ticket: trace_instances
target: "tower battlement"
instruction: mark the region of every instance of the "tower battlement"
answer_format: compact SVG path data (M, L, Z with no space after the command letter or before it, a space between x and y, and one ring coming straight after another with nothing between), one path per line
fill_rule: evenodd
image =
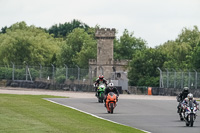
M124 66L128 65L129 61L130 60L115 60L114 63L114 65L119 65Z
M92 65L96 65L97 63L96 59L89 59L89 64Z
M100 28L102 29L97 29L95 35L97 39L105 38L110 39L114 39L115 37L116 30L113 28L112 29L108 28Z

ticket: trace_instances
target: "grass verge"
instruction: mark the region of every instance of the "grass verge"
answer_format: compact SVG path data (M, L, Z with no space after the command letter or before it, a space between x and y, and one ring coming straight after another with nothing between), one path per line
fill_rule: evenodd
M24 95L4 94L0 94L0 132L7 133L100 133L104 132L109 133L143 133L145 132L130 127L117 124L96 118L91 116L69 108L49 102L41 98L58 98L57 96L37 95Z

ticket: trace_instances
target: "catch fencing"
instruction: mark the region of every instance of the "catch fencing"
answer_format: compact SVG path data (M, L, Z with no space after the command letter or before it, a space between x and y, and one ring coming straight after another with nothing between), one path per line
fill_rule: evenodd
M191 71L192 70L184 71L179 69L179 70L172 69L168 69L162 70L159 68L158 69L160 72L160 88L173 88L182 89L184 87L189 87L191 89L200 89L200 72L195 71L197 70L193 70Z
M1 85L1 81L6 80L6 86L19 87L30 88L34 88L55 89L62 89L76 91L94 91L94 87L93 85L97 78L96 75L97 74L96 69L92 70L91 68L87 69L83 69L79 68L76 64L75 68L70 68L66 65L63 65L63 67L57 67L52 64L50 65L52 66L43 66L39 64L39 65L35 66L31 66L27 64L21 65L16 65L13 63L9 65L0 65L0 83ZM128 79L124 79L122 80L126 74L122 72L117 72L113 73L111 72L109 77L108 82L116 82L115 86L119 89L118 90L122 91L122 89L127 90L128 88ZM119 79L116 78L121 78Z
M72 82L76 82L79 84L87 84L91 85L93 84L93 80L97 78L92 76L92 70L88 69L80 69L77 65L76 68L68 68L66 64L62 67L57 67L53 65L47 67L47 66L38 65L36 66L31 66L27 64L23 65L16 65L12 63L11 65L0 65L0 80L10 80L14 81L18 80L29 81L33 82L34 81L39 81L48 82L52 84L62 84L68 81Z

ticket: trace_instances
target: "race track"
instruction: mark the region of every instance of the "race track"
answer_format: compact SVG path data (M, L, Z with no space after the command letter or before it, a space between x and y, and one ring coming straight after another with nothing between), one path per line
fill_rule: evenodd
M154 133L199 133L200 131L200 119L197 115L197 119L194 123L194 127L186 127L184 121L180 121L179 118L178 114L176 113L176 109L177 103L175 99L173 100L155 100L133 99L120 99L119 97L119 101L117 106L114 111L114 114L108 114L105 107L104 107L103 103L99 103L97 102L97 98L93 97L95 98L57 98L47 99L53 101L57 103L73 107L86 112L93 114L97 116L117 122L122 124ZM200 112L197 113L200 114Z

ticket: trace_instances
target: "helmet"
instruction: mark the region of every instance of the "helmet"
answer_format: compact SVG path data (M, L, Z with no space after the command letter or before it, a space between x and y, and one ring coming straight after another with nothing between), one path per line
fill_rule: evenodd
M191 100L193 99L193 94L189 93L187 96L188 99Z
M103 75L99 75L99 80L102 81L104 77Z
M183 91L188 91L190 89L187 87L182 88L185 90Z
M110 89L113 89L114 85L113 83L109 83L108 86Z

